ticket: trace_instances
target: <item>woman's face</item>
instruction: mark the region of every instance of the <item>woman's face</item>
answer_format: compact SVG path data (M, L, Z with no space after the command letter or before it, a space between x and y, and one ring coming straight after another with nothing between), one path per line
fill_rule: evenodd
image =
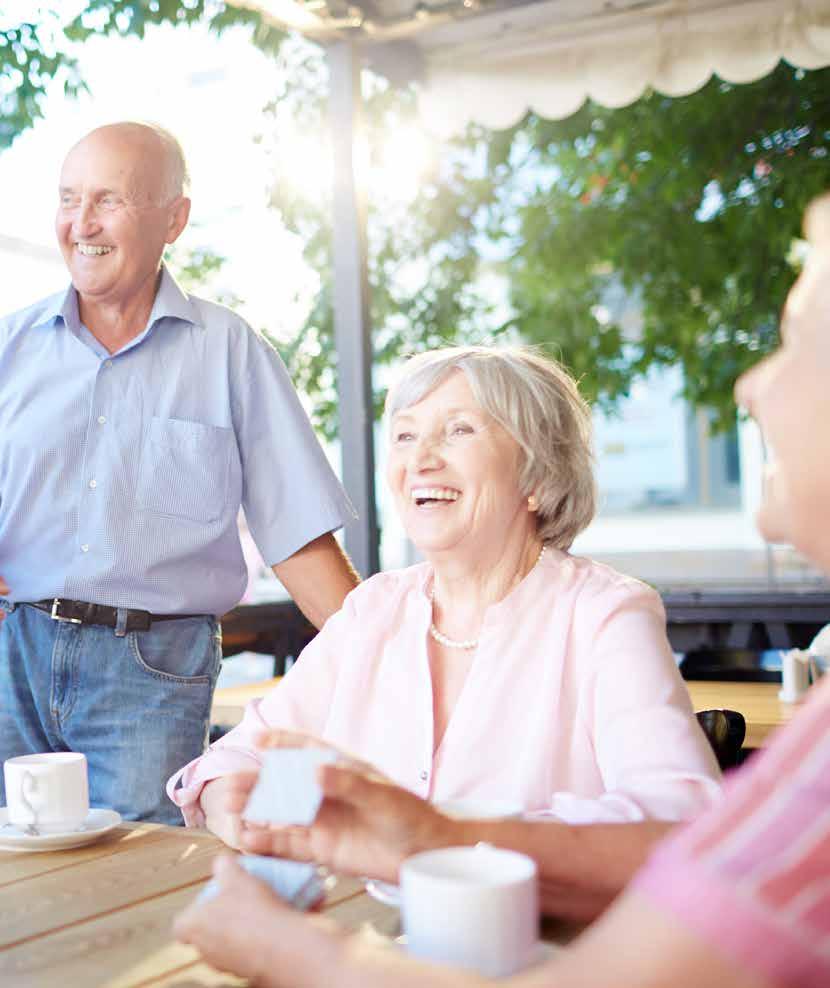
M815 246L804 271L791 292L783 314L780 349L740 378L736 386L736 400L756 419L771 450L771 462L766 472L763 499L757 520L762 533L769 541L789 541L824 568L830 570L830 526L826 510L830 499L830 239ZM830 213L830 202L819 203Z
M515 441L475 400L464 373L457 370L418 403L396 413L390 424L390 451L386 477L408 536L424 555L482 550L504 544L507 538L527 539L536 527L518 483L520 448Z

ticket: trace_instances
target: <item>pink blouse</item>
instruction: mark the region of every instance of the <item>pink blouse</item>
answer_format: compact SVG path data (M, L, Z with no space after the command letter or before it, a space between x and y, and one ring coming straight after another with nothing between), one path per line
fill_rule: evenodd
M531 814L552 815L572 823L650 819L678 820L693 816L718 796L720 775L714 756L697 722L666 637L664 609L656 591L593 561L551 549L506 598L487 609L473 662L438 749L434 748L432 685L427 652L432 568L429 563L376 575L353 590L281 682L264 698L248 703L242 723L168 780L167 795L182 808L187 825L203 825L199 796L205 782L232 772L255 769L260 762L251 739L260 730L275 726L314 735L370 763L400 785L432 801L478 797L520 802Z

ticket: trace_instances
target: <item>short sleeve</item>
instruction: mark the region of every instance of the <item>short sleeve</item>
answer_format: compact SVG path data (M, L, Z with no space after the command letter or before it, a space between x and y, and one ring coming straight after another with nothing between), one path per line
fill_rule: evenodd
M239 335L235 352L233 389L233 417L242 470L242 504L251 533L266 563L272 565L281 562L318 536L339 528L355 517L355 512L325 456L279 356L267 341L246 327Z
M732 777L725 800L661 847L633 882L633 887L661 910L670 913L694 933L745 968L774 983L802 988L826 988L830 983L830 682L823 685L796 719L776 736L773 744Z

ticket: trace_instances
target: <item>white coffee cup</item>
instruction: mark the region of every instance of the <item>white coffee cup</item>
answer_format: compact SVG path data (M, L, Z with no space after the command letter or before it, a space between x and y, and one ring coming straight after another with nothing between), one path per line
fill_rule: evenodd
M442 801L436 804L436 808L445 815L457 819L495 820L500 819L517 819L522 817L524 808L520 803L512 801L473 797Z
M520 853L480 844L473 847L454 847L419 853L405 860L400 870L403 927L409 952L422 959L464 967L489 977L501 977L520 971L531 962L537 950L539 925L536 865L532 859Z
M51 834L79 830L89 813L87 761L83 754L74 752L51 752L13 757L4 761L4 777L9 823L21 829L33 827L39 834Z

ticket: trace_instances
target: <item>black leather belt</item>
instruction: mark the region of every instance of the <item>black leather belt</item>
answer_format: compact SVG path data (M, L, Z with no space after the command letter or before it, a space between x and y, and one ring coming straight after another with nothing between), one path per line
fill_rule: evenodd
M84 625L90 624L116 628L117 622L118 608L61 598L29 602L29 605L48 613L53 620ZM154 622L204 616L193 614L180 614L158 615L140 609L126 609L126 631L147 631Z

